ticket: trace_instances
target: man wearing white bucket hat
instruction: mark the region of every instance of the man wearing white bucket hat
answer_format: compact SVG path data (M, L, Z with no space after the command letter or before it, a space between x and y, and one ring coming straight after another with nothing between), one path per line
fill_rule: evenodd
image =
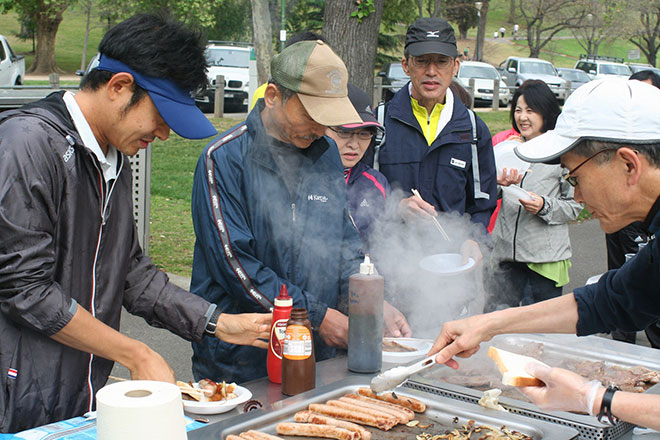
M516 148L517 155L530 162L559 163L569 171L566 178L575 188L575 200L583 203L605 232L613 232L635 221L642 221L651 234L660 231L660 90L643 82L620 79L605 79L585 84L569 97L554 129ZM627 331L641 330L660 317L660 266L660 244L653 239L635 258L627 262L619 269L605 273L597 283L576 289L574 293L525 307L512 308L445 324L431 351L437 354L436 361L458 368L453 356L466 357L476 353L480 342L489 340L499 333L575 333L580 336L619 329ZM611 423L618 419L656 429L660 428L660 396L618 391L616 387L604 387L597 381L590 381L567 370L529 363L526 367L527 372L543 381L546 386L522 388L541 408L589 413Z

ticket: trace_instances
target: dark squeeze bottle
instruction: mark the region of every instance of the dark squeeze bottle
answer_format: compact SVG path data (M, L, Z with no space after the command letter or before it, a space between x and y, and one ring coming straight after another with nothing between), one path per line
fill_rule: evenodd
M384 280L382 276L378 275L367 254L364 261L360 266L360 272L349 277L349 285L348 289L349 303L348 365L349 370L360 373L371 373L380 371L382 364L383 314L384 292Z
M308 319L307 310L303 308L292 308L290 318L287 323L283 347L282 370L282 393L288 395L295 395L315 388L315 361L314 348L311 324Z

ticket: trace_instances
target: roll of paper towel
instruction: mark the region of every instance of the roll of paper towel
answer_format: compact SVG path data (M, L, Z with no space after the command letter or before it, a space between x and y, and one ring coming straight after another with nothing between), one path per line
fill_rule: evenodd
M181 395L179 388L171 383L152 381L127 381L110 384L99 390L96 395L97 401L97 440L143 440L148 438L163 440L187 440Z

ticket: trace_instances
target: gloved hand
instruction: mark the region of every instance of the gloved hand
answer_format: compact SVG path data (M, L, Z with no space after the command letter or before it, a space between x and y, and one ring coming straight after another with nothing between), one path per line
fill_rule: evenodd
M539 363L529 363L526 367L527 372L544 382L546 386L534 387L522 387L521 391L529 397L539 408L547 410L559 410L583 413L594 415L594 401L599 394L602 400L604 389L600 382L595 380L591 381L570 371L559 368L552 368Z

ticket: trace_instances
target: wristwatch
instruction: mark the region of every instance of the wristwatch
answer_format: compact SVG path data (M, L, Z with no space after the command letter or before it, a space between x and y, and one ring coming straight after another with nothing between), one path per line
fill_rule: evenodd
M598 421L601 423L608 423L614 425L620 420L612 414L611 409L612 399L615 392L621 389L617 386L609 385L605 391L598 416Z
M215 335L218 320L220 315L221 315L222 311L219 307L216 307L212 314L211 315L207 324L206 323L205 332L210 335Z

